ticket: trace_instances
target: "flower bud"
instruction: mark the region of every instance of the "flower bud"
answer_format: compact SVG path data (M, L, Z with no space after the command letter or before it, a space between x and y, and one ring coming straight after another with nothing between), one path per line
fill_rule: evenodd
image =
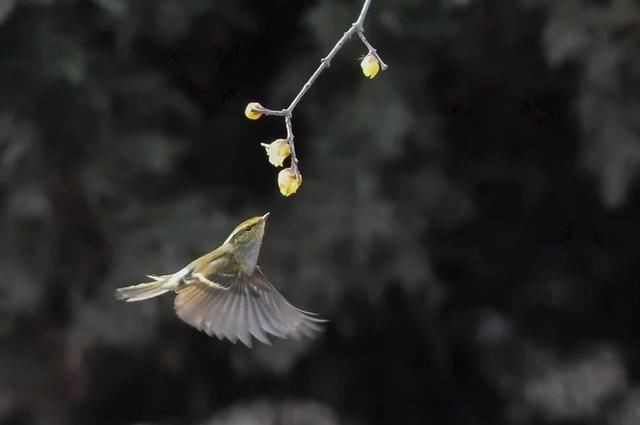
M377 75L380 70L380 64L377 58L373 54L368 54L362 59L361 64L362 71L365 77L372 79Z
M278 167L282 166L284 161L291 153L291 149L289 143L287 139L277 139L269 144L263 143L260 144L266 149L266 151L270 163L275 166Z
M278 184L280 191L283 195L288 197L296 192L302 183L302 177L299 172L295 172L290 168L285 168L279 172L278 177Z
M259 108L263 108L261 104L256 102L252 102L248 104L247 105L245 109L245 115L248 119L255 120L259 119L262 115L263 114L254 110L255 107Z

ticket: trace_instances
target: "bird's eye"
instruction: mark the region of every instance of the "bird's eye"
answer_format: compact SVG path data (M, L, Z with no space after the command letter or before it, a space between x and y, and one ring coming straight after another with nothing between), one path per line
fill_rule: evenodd
M249 226L244 229L245 231L246 232L247 232L252 229L252 226Z

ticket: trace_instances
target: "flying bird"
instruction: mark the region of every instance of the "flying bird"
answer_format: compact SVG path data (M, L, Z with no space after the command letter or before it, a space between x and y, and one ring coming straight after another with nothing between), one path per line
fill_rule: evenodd
M153 281L116 289L116 298L128 302L144 301L172 291L176 293L174 305L177 316L188 324L220 339L227 339L234 343L239 340L248 347L252 346L252 336L266 344L270 344L267 334L280 338L290 338L298 339L302 336L314 337L322 328L323 319L318 318L316 314L302 310L290 304L269 281L257 264L268 214L251 218L238 225L221 246L193 261L176 273L158 276L147 275Z

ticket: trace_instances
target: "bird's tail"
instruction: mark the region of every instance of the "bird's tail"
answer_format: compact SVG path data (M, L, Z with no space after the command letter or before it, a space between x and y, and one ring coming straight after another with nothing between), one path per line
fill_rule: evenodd
M116 289L116 298L128 302L134 302L148 299L162 295L172 289L166 285L165 286L166 281L171 275L158 276L150 275L150 278L155 279L151 282L143 283Z

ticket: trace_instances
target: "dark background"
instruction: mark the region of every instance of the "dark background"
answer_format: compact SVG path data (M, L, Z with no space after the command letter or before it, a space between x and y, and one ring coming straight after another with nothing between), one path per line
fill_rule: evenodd
M0 9L0 424L286 424L443 424L452 425L553 424L636 425L640 423L640 333L637 329L640 192L637 185L640 145L640 4L634 0L393 0L373 0L365 25L368 37L390 68L371 81L362 76L358 61L367 52L356 37L345 46L296 109L293 122L304 181L300 193L286 199L277 192L276 175L259 143L285 136L283 121L273 116L250 122L242 114L250 100L278 110L286 105L360 11L361 1L59 0L1 0ZM271 211L260 263L273 282L295 304L331 320L319 339L247 348L205 336L175 318L170 297L128 305L114 300L114 288L143 280L146 273L169 273L219 244L240 221Z

